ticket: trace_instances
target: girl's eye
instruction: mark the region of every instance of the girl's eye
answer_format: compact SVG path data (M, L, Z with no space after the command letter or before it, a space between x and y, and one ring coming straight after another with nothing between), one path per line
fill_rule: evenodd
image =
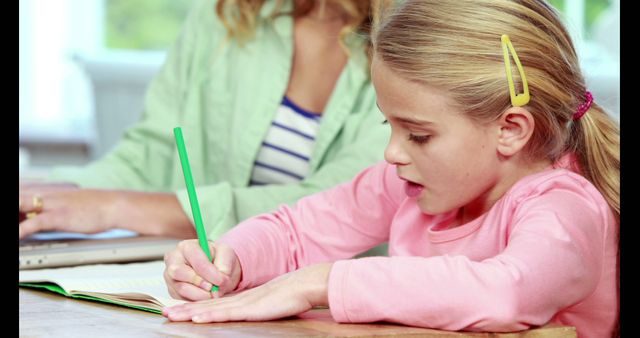
M409 140L417 144L423 144L429 141L429 140L431 136L429 135L419 135L409 134Z
M388 120L386 119L381 122L383 124L388 124Z

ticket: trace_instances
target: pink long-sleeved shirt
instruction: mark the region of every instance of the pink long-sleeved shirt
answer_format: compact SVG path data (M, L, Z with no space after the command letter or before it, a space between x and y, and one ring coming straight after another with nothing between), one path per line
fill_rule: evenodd
M233 247L241 263L243 276L238 289L254 287L283 274L311 264L334 261L328 282L329 304L332 317L339 322L370 322L382 320L410 325L448 330L493 331L516 331L550 322L575 326L580 337L607 337L614 328L618 317L618 298L616 273L617 223L604 198L588 180L566 169L554 168L522 178L484 215L466 224L451 228L446 227L458 210L432 217L421 212L415 199L405 195L402 182L396 175L395 166L382 162L363 171L352 181L302 199L293 207L283 206L273 213L256 216L238 225L219 240ZM388 240L390 257L348 258Z

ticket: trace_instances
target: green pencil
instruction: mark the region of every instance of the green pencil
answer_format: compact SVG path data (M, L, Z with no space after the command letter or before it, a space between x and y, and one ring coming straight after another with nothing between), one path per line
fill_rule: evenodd
M181 127L176 127L173 129L184 177L192 212L200 246L210 261L213 261L209 250L207 238L203 223L192 175L184 140L183 137ZM218 286L213 284L211 291L212 292L218 291Z

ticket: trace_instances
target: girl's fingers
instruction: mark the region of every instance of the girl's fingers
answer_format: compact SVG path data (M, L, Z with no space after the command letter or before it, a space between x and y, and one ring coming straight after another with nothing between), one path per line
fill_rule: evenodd
M215 267L221 272L230 277L232 271L233 265L237 259L234 250L227 246L221 246L216 250L216 255L213 262Z
M163 274L164 279L169 293L172 298L177 299L184 300L188 300L179 293L175 288L178 283L181 283L172 279L168 274L166 268Z
M201 288L205 290L211 290L212 284L208 282L201 277L192 269L188 266L183 263L181 264L173 264L168 266L165 270L170 279L174 281L182 282L186 282L192 284Z
M191 319L190 317L185 310L186 309L182 306L186 304L182 304L180 305L176 305L169 307L163 307L162 312L163 316L167 317L170 321L188 321Z
M227 321L231 319L229 315L228 315L234 306L229 304L222 304L215 300L213 301L205 301L183 304L165 308L164 307L163 312L170 321L180 321L209 322L213 321L208 314L212 313L218 313L217 321ZM195 316L199 320L192 320Z
M189 303L163 308L163 314L172 321L186 321L190 320L196 323L218 322L237 321L244 321L251 317L252 309L247 307L256 302L253 297L241 297L241 295L230 296L232 297Z
M172 321L187 321L191 320L194 315L198 315L210 311L225 311L224 307L222 307L214 300L204 300L206 301L201 301L182 304L163 308L162 313L168 318Z
M235 318L233 309L229 309L228 311L200 311L191 315L191 320L195 323L200 323L221 322L225 322L233 320L235 321L240 320Z
M213 297L218 298L218 295L224 294L224 284L228 284L229 278L227 275L221 273L215 268L199 245L198 240L187 240L179 243L177 248L165 255L165 263L166 267L164 272L165 282L173 287L175 292L179 294L181 298L194 299L209 299ZM217 295L210 292L214 284L221 287L221 292ZM198 292L193 291L193 288L184 286L187 284L199 288ZM213 248L211 248L212 257L219 253Z
M176 293L182 298L186 300L193 301L206 300L210 300L212 297L210 292L206 291L199 287L197 287L190 283L180 282L173 283L173 287Z
M164 279L167 286L167 290L172 298L184 300L194 300L195 296L195 300L206 299L210 299L210 297L206 297L203 293L195 292L190 288L183 285L189 285L188 283L178 282L171 279L168 274L166 268L162 275ZM180 293L184 293L184 295Z
M224 278L214 267L211 261L210 262L203 250L199 246L197 241L190 242L182 246L181 250L188 265L192 267L194 271L206 281L213 284L219 285L224 282ZM215 257L216 252L214 250L211 255ZM183 243L182 241L179 246Z
M173 283L168 283L167 281L166 286L167 284L167 289L171 297L175 299L182 299L182 297L177 293L173 287ZM164 276L166 282L166 273ZM164 312L163 310L163 314L164 316Z

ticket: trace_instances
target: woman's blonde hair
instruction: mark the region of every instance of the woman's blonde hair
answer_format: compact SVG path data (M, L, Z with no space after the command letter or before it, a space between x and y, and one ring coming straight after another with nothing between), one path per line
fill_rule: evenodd
M384 7L378 4L381 0L336 1L328 0L306 0L294 1L294 8L292 12L283 12L284 0L273 0L276 2L273 10L269 17L271 19L281 15L291 15L295 18L305 16L317 5L322 9L330 2L338 7L345 15L346 23L340 33L340 44L348 51L346 44L346 37L352 33L356 33L368 37L370 33L374 18L378 17L377 11ZM227 30L229 38L235 39L241 43L245 42L253 38L258 22L260 11L267 0L220 0L216 6L216 12ZM371 46L369 38L367 48L368 53Z
M406 0L383 17L379 25L374 27L373 40L375 54L388 66L406 79L430 84L448 90L469 116L479 122L495 121L511 104L501 46L501 35L508 34L526 74L531 98L525 107L535 118L535 130L524 151L529 158L555 161L568 152L577 155L582 174L593 183L606 199L617 218L620 212L619 125L596 103L578 120L571 119L574 113L585 100L586 87L573 44L556 11L542 0L457 0L453 1L431 0ZM520 83L518 72L513 71L516 83Z

